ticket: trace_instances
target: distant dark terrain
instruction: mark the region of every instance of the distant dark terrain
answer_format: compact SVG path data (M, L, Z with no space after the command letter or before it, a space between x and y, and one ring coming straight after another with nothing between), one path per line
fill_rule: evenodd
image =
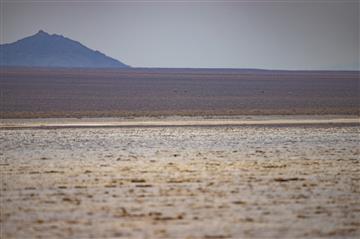
M136 116L189 115L231 115L310 114L359 114L359 72L301 71L282 71L215 69L153 69L137 68L115 69L69 69L39 68L8 68L1 68L0 88L1 98L0 110L1 118L54 117L75 117Z

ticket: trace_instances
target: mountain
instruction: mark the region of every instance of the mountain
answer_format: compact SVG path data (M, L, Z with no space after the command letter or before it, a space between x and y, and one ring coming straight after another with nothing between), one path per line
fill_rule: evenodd
M79 67L84 68L121 68L130 67L115 59L111 58L100 52L90 49L78 42L56 34L51 35L41 30L34 35L25 38L12 43L0 45L0 66L14 66L37 67L68 67L75 68Z

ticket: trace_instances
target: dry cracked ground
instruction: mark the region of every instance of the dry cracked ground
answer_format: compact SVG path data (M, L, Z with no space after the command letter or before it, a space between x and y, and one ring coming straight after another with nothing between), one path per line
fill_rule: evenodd
M244 127L181 127L54 129L46 130L42 129L0 130L1 164L1 238L209 238L360 238L360 176L359 141L360 126L254 127Z

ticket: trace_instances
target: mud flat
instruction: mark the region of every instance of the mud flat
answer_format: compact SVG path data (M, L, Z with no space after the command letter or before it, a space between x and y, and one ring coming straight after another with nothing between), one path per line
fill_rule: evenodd
M1 238L212 238L360 238L360 158L359 143L360 126L350 124L285 125L279 128L268 125L221 126L143 127L104 127L37 129L32 128L0 129L1 209Z

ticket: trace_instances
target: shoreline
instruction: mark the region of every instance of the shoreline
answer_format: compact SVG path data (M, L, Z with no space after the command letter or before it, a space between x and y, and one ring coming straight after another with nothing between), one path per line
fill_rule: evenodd
M114 128L119 127L184 127L237 126L293 126L326 125L343 125L360 126L360 118L356 116L340 115L316 115L308 116L310 115L287 116L282 115L264 116L249 115L247 116L236 116L190 117L180 117L176 116L170 117L147 117L125 118L67 118L27 119L0 119L0 129L39 129L74 128L105 128L110 127Z

